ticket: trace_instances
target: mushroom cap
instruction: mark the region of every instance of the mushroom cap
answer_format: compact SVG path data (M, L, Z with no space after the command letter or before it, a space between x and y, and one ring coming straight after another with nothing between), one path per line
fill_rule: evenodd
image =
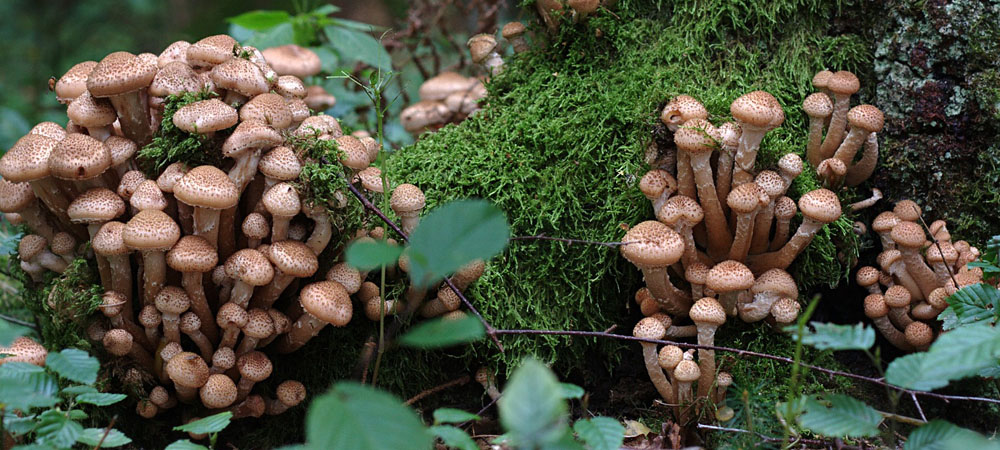
M679 362L674 370L674 376L677 381L682 382L692 382L698 380L701 375L701 371L697 363L691 360L684 359Z
M521 36L525 33L527 29L524 24L518 21L515 21L506 23L502 28L501 34L504 38L509 40Z
M755 280L751 290L752 294L767 293L774 293L782 297L798 298L798 293L797 286L794 279L784 270L775 268L767 271L762 274Z
M472 90L471 89L480 82L474 78L470 78L451 71L445 71L423 82L419 89L419 94L420 100L437 101L442 101L452 93Z
M212 374L208 378L205 384L199 390L199 395L204 407L212 409L230 407L237 400L238 391L236 386L232 379L224 374Z
M370 163L368 150L362 142L356 137L349 135L346 135L336 138L337 147L341 151L343 155L340 160L344 165L357 171L366 168Z
M292 75L303 79L318 74L321 70L321 61L317 54L311 50L294 44L280 46L264 49L261 52L269 65L280 75Z
M782 177L776 172L768 170L764 170L756 175L754 182L768 198L765 204L778 197L784 193L784 183Z
M237 366L242 377L254 382L259 382L267 379L270 375L273 369L272 363L266 355L259 351L252 351L240 356L237 360Z
M776 218L784 220L789 220L794 216L797 211L797 207L794 200L786 196L783 196L776 200L774 213Z
M213 368L217 368L227 370L235 366L236 360L236 356L234 350L230 347L220 347L213 353L212 360L212 364Z
M914 200L905 199L897 202L893 209L893 213L897 215L900 220L916 222L920 218L921 210L919 206Z
M841 207L840 202L836 194L829 190L825 189L816 189L805 194L799 199L798 206L804 216L808 218L825 224L830 223L838 219L841 214Z
M76 249L77 241L71 234L64 232L58 232L53 237L50 243L50 247L53 253L60 255L71 255Z
M392 210L398 214L419 211L425 206L426 200L423 192L416 185L405 183L396 187L393 191L390 198L390 206Z
M806 97L802 105L804 111L810 118L825 118L830 116L833 111L833 105L828 95L820 92L816 92Z
M884 121L883 113L875 106L867 104L863 104L854 107L849 110L847 117L848 122L851 127L857 127L869 132L873 133L881 131L883 127Z
M363 188L369 191L381 193L384 191L381 176L381 171L378 167L371 166L362 170L357 174L356 179L360 181Z
M900 218L893 211L884 211L876 216L872 223L872 229L879 233L889 232L900 222Z
M85 224L100 223L115 219L125 213L126 208L123 200L114 192L105 188L93 188L88 190L75 199L67 208L67 214L73 223L81 223Z
M773 302L770 312L777 323L786 324L794 322L797 318L801 308L800 304L794 299L786 297L778 299L774 304Z
M870 266L864 266L857 271L855 278L858 285L862 287L866 287L874 285L879 282L880 275L880 271L874 267Z
M704 211L700 204L692 198L682 195L675 195L668 199L656 214L657 219L665 224L673 226L682 222L686 226L692 226L701 222L704 218Z
M149 397L149 401L158 406L162 407L170 402L171 396L169 392L162 386L155 386L150 392Z
M89 91L84 91L70 103L67 109L67 114L68 118L78 125L84 127L104 127L112 124L117 118L117 114L114 108L108 100L104 98L96 98L91 95Z
M336 98L321 86L317 85L313 85L306 87L306 96L304 100L307 106L314 111L324 111L333 107L336 103Z
M45 250L48 244L47 239L41 236L32 234L24 235L18 244L18 255L23 260L29 260L33 259Z
M902 308L907 307L910 305L912 297L910 292L902 285L895 285L888 288L883 296L886 305L892 308Z
M291 328L292 323L288 316L276 309L267 309L267 312L270 317L276 334L287 333Z
M253 249L241 249L231 255L227 260L225 264L226 275L231 278L239 280L252 286L262 286L271 282L274 276L274 269L266 256L257 250Z
M277 129L284 129L290 126L292 121L292 114L284 98L278 94L267 92L256 96L251 99L239 109L240 121L255 120L271 126Z
M279 145L283 142L283 138L275 129L260 121L251 119L246 119L237 126L232 135L225 140L222 147L222 154L227 157L237 158L249 150L263 148L268 149Z
M191 334L200 333L201 321L197 314L189 311L184 313L180 318L179 323L180 331L186 334Z
M461 286L470 284L482 276L485 270L485 261L481 259L476 259L459 268L450 278L454 283Z
M301 202L298 193L293 185L286 182L276 184L266 191L262 198L262 202L269 213L276 217L292 217L298 214L301 209Z
M146 178L142 172L138 170L130 170L121 177L116 193L125 201L129 201L137 188Z
M918 248L924 244L925 238L924 230L919 225L914 222L906 221L902 221L893 227L890 235L892 240L902 247L911 248Z
M138 320L143 327L150 328L158 327L162 321L162 316L156 308L152 305L147 305L139 312Z
M329 281L334 281L340 283L349 294L354 294L358 292L362 284L362 279L359 271L346 263L342 262L334 265L326 274L325 279Z
M87 90L87 80L92 70L98 63L95 61L86 61L75 64L56 82L54 89L58 100L62 103L69 103Z
M300 125L293 133L293 135L301 137L301 136L320 135L328 134L334 138L343 135L342 129L338 120L334 117L323 114L311 116L302 121Z
M380 294L378 285L374 283L369 281L364 281L361 285L357 293L357 298L363 302L375 297L376 297ZM337 281L335 280L329 280L332 281Z
M120 136L110 136L103 142L111 154L112 166L117 166L127 162L133 158L138 150L138 145L130 139Z
M291 240L277 242L272 244L268 256L270 260L278 270L285 274L299 278L303 278L311 276L318 270L318 261L316 255L304 244L300 242Z
M275 85L275 92L286 98L302 99L306 97L306 88L301 78L293 75L282 75L279 76Z
M695 302L692 306L689 312L689 316L693 322L699 325L704 324L719 326L725 323L726 317L725 311L721 304L716 299L709 297L703 297Z
M706 120L708 117L708 112L702 103L690 96L686 95L679 95L674 97L665 105L660 117L661 121L666 125L679 125L694 119L701 119Z
M172 62L181 62L187 65L187 53L188 49L191 45L188 41L180 40L172 43L161 52L157 59L157 66L162 69Z
M49 159L49 168L53 177L68 180L86 180L97 177L110 167L112 163L112 159L110 151L104 143L90 136L77 133L70 133L53 149Z
M813 86L817 89L823 89L827 88L831 77L833 76L833 72L825 69L816 73L813 78L812 81Z
M94 251L97 255L104 256L114 256L127 254L129 250L124 241L123 237L126 224L116 221L108 221L102 225L97 233L95 234L91 244Z
M288 181L297 179L301 172L302 167L301 163L293 150L286 146L278 146L269 151L262 156L258 165L258 170L267 177L281 181Z
M824 160L817 166L816 171L820 177L828 179L843 177L847 172L847 166L844 162L837 158L829 158Z
M293 98L286 101L291 114L293 124L299 124L310 116L311 112L308 106L303 99Z
M153 209L164 210L168 205L166 198L154 180L144 180L134 191L129 201L131 206L137 210Z
M220 307L216 317L217 325L222 328L225 328L234 326L238 328L245 326L248 320L248 314L246 310L237 304L232 302L227 302Z
M953 264L959 259L959 253L949 241L941 241L928 247L925 255L926 259L929 263L946 263Z
M5 354L10 356L0 357L0 365L9 362L22 362L35 365L40 367L44 367L47 355L47 351L42 345L27 337L22 336L15 339L10 346L0 346L0 354Z
M305 386L301 382L294 380L287 380L278 385L276 392L276 398L283 404L290 407L300 404L305 398L307 394Z
M235 109L218 99L213 98L187 104L178 109L173 115L172 122L176 127L189 133L196 133L205 134L230 128L238 123L239 117Z
M848 71L837 71L830 78L827 86L830 91L836 94L843 95L850 95L856 93L860 88L860 83L858 78L852 73Z
M123 240L130 249L148 251L167 251L180 239L180 229L176 222L167 214L158 210L145 210L138 213L127 223L123 233Z
M624 257L635 265L641 268L652 267L666 267L678 261L684 252L684 243L679 234L666 225L657 221L644 221L631 228L623 237L623 241L631 243L620 246Z
M942 310L948 307L947 299L949 295L948 294L946 288L936 288L928 295L927 302L933 307L938 310Z
M769 199L768 195L754 182L748 182L739 185L732 189L727 197L727 204L736 214L749 214L759 209L762 204L766 205Z
M157 68L155 64L151 65L146 63L135 55L128 52L119 51L109 54L96 65L90 73L87 80L87 88L94 97L104 97L120 95L136 91L148 87L156 74Z
M679 363L683 360L684 353L682 349L674 345L668 345L661 348L658 353L658 363L661 368L667 370L674 370Z
M754 284L754 277L751 271L743 263L733 260L727 260L719 263L710 269L707 279L706 286L717 293L722 293L746 290L752 288Z
M188 167L182 162L175 162L166 167L156 180L159 188L164 192L173 193L175 184L188 172Z
M267 220L262 214L254 212L247 215L244 220L241 229L245 236L251 239L264 239L269 235L270 229L270 225Z
M779 102L771 94L764 91L753 91L738 98L731 104L730 111L732 115L741 125L770 130L780 125L784 119L784 114Z
M66 134L66 130L60 125L56 123L48 121L41 122L30 129L29 134L34 134L44 136L59 141L65 138Z
M633 330L633 336L638 338L660 340L666 335L666 329L661 321L656 318L651 317L647 317L640 320L635 326Z
M300 303L306 312L320 320L338 327L344 326L352 319L353 309L349 294L340 283L332 281L320 281L308 285L300 291Z
M205 361L199 355L189 352L181 352L170 358L166 365L165 370L171 380L179 386L195 389L204 386L210 377L209 369Z
M904 335L907 342L917 348L924 347L931 344L935 337L933 329L930 326L923 322L917 321L913 321L904 329Z
M13 183L5 179L0 179L0 211L7 213L11 213L20 211L29 206L35 199L31 186L27 182Z
M685 269L685 279L690 283L702 285L706 283L710 268L704 264L699 262L695 262L688 265Z
M263 309L255 308L248 311L248 319L247 324L242 327L242 330L245 335L256 339L264 339L274 334L274 325L270 314Z
M666 171L661 169L654 169L649 171L640 179L639 186L640 191L652 202L661 196L666 190L670 193L676 191L677 185L676 179Z
M188 64L195 68L207 68L217 65L234 58L234 49L238 44L235 39L227 35L222 34L206 37L196 42L188 47L186 53L186 59Z
M102 340L103 345L108 352L117 356L123 356L128 355L132 347L134 338L129 332L123 329L112 329L105 334Z
M231 58L213 67L210 73L211 78L218 88L234 91L247 97L252 97L269 91L269 84L262 69L251 61L241 58Z
M239 200L239 192L237 187L225 172L214 166L203 165L194 168L189 171L179 180L174 184L174 195L178 200L195 207L221 210L235 206Z
M878 255L876 261L882 269L884 271L889 271L891 266L902 259L902 254L899 250L895 249L890 249L882 252Z
M474 63L479 64L485 61L489 54L495 51L497 45L497 41L493 35L483 33L475 35L468 40L467 45L470 49L471 56Z
M439 101L434 101L422 100L403 109L400 114L400 121L406 131L413 133L423 131L425 128L437 125L443 125L450 121L454 114L450 110L447 105Z
M779 159L778 166L782 174L791 178L795 178L802 172L804 168L802 160L800 156L794 153L788 153Z
M679 150L691 153L710 153L718 147L711 136L715 131L714 126L710 123L703 119L692 119L684 123L674 134L674 142Z
M166 262L172 269L181 272L197 272L204 273L213 270L218 263L218 254L215 248L203 237L194 235L182 236L171 249L166 253Z
M184 290L175 286L165 286L155 297L155 304L158 310L164 315L168 314L179 315L188 310L190 306L190 298Z
M201 79L198 75L186 62L178 61L173 61L161 66L159 70L154 77L149 88L149 96L165 97L169 95L179 95L185 92L198 92L204 87Z
M735 122L726 122L716 128L717 135L716 139L720 141L722 150L729 152L735 152L738 146L742 130L739 124Z

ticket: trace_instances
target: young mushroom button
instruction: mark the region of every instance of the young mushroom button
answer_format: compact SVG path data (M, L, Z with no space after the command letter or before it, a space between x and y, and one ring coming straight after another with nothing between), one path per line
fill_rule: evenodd
M721 304L713 298L705 297L694 303L689 313L691 319L697 327L698 345L709 346L714 346L714 336L718 327L725 323L726 315ZM701 375L698 385L698 396L705 398L709 396L715 375L715 359L714 350L706 349L698 349L698 356Z
M390 207L401 218L401 228L407 235L411 234L419 222L419 215L420 211L425 205L425 197L423 193L417 186L410 184L401 184L394 189L390 198Z
M123 241L128 248L141 252L143 258L144 304L153 304L156 296L164 285L166 281L166 269L165 252L171 248L180 238L180 228L169 215L157 210L146 210L138 213L127 223L123 232Z
M645 342L639 341L642 347L644 360L648 375L659 393L663 399L669 402L674 399L673 388L664 374L659 364L659 360L655 343ZM666 330L662 323L657 319L652 317L648 317L639 321L633 329L633 336L643 339L647 339L658 340L664 337Z
M235 281L230 297L230 301L245 309L248 305L255 287L266 285L272 281L274 276L274 269L266 256L256 249L240 249L228 258L225 264L226 275Z
M174 382L179 398L183 401L189 403L193 401L197 395L197 390L206 384L210 376L210 372L206 363L201 357L196 354L188 352L179 352L167 361L165 369L170 380Z

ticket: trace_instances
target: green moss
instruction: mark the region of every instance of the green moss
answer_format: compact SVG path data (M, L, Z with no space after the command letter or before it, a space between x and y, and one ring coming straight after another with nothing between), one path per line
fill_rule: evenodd
M160 125L151 143L143 147L138 154L138 160L144 172L149 176L155 179L163 169L171 163L180 161L186 163L190 167L208 164L218 166L222 159L221 152L215 150L222 141L223 135L228 135L230 130L223 131L215 134L213 138L204 135L188 133L176 127L173 122L173 116L176 111L186 105L218 96L214 92L206 91L199 92L188 92L178 95L170 95L165 98L163 118Z
M43 345L50 349L78 348L90 350L91 346L85 337L85 329L88 319L101 303L101 288L95 261L78 258L61 274L47 271L44 281L39 283L33 282L28 274L21 270L18 259L16 263L10 265L11 273L15 279L22 283L22 306L30 311L39 325L39 331Z

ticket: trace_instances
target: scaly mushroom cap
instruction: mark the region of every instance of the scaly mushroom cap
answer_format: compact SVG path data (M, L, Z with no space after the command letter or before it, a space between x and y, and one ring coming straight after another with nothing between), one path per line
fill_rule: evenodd
M340 283L349 294L354 294L358 292L361 287L362 281L359 271L345 263L341 262L334 265L326 274L325 279L329 281L334 281Z
M798 206L804 216L821 223L830 223L838 219L841 214L841 207L839 199L832 191L825 189L818 189L805 194L799 199Z
M242 231L247 238L254 239L263 239L267 237L270 231L270 225L265 217L261 214L256 212L247 215L241 227Z
M247 150L257 148L271 148L280 145L283 141L282 135L274 129L263 122L256 120L245 120L238 125L231 136L226 139L222 147L222 154L227 157L235 158L241 155Z
M246 325L242 327L243 334L256 339L264 339L270 336L274 333L274 324L270 314L262 309L255 308L248 311L248 320Z
M762 207L769 203L771 198L776 198L782 194L784 190L784 185L782 177L776 172L768 170L764 170L756 175L754 182L760 189L767 198L762 206Z
M692 360L682 359L677 365L674 371L674 376L677 381L684 382L692 382L698 380L701 375L701 371L697 363Z
M847 167L844 162L837 158L829 158L822 161L816 168L817 175L828 180L839 179L847 174Z
M353 312L352 305L349 294L340 283L332 281L322 281L312 283L303 288L300 293L300 303L307 312L320 320L331 324L337 327L345 326L351 320Z
M216 167L206 165L194 168L187 172L174 186L174 194L177 199L191 206L221 210L235 206L239 200L239 192L236 186L226 173Z
M224 374L212 374L208 378L205 384L199 389L199 395L204 406L211 409L230 407L237 400L238 391L236 386L232 379Z
M775 128L783 122L784 114L779 102L771 94L764 91L754 91L737 98L731 105L730 110L733 117L741 123L753 126L758 128L771 129Z
M123 356L128 355L131 350L133 343L133 336L127 331L123 329L112 329L106 333L102 340L103 345L108 352L117 356Z
M104 223L94 237L91 244L95 253L101 256L114 256L127 254L129 250L125 244L123 238L124 231L126 226L124 223L116 221L109 221Z
M252 97L269 91L269 84L261 68L248 60L241 58L232 58L213 67L209 76L218 88L235 91L247 97Z
M727 197L727 203L730 208L737 213L742 214L748 214L758 209L762 204L766 205L769 199L766 193L754 182L748 182L737 186L731 190Z
M870 266L864 266L857 271L855 278L858 285L866 288L869 286L875 285L879 280L880 276L880 271L874 267Z
M59 232L54 235L50 245L52 252L58 255L71 255L76 249L77 241L73 236L65 232Z
M791 178L795 178L802 172L804 168L802 160L797 154L789 153L779 159L778 166L783 176L788 176Z
M393 191L390 198L390 206L397 214L409 212L418 211L424 207L426 200L422 191L416 185L405 183L396 187Z
M527 30L524 24L518 21L509 22L502 27L501 34L503 38L510 40L518 37L523 35Z
M812 118L825 118L830 116L833 111L833 105L830 99L826 94L819 92L808 95L803 102L802 107L805 113Z
M292 217L299 213L301 209L301 201L297 192L293 185L287 182L283 182L274 185L263 194L262 201L268 212L275 216Z
M384 190L381 177L381 170L376 167L372 166L359 171L354 181L360 181L363 188L369 191L374 192L382 193Z
M722 306L716 299L709 297L705 297L696 301L692 306L689 312L689 316L694 323L699 324L707 324L717 326L724 324L726 319L726 313Z
M488 34L477 34L468 40L467 45L470 49L471 56L474 63L479 64L485 61L489 54L495 51L497 44L495 37Z
M218 99L210 99L187 104L176 111L172 119L175 126L189 133L196 133L205 134L229 128L237 124L239 118L236 110Z
M302 79L318 74L321 70L321 61L317 54L306 48L292 44L265 49L261 51L268 64L280 75L292 75Z
M928 247L926 253L926 259L930 264L943 263L954 264L959 257L959 254L951 243L947 241L942 241Z
M212 358L212 367L220 369L227 370L235 366L236 358L234 350L230 347L221 347L214 352Z
M34 134L43 136L60 141L66 137L66 129L60 125L49 121L41 122L30 129L29 134Z
M794 322L797 318L800 312L801 306L795 299L785 297L777 300L772 306L770 312L778 324L786 324Z
M635 326L633 330L633 336L638 338L659 340L663 338L666 333L666 329L661 321L653 317L647 317L640 320Z
M752 272L743 263L733 260L727 260L719 263L710 269L707 279L706 286L717 293L723 293L751 289L754 284L754 278Z
M794 216L797 211L797 207L794 200L786 196L782 196L776 201L774 214L776 218L784 220L789 220Z
M216 249L204 238L200 236L190 235L180 238L174 246L166 253L166 262L173 269L179 272L196 272L205 273L213 270L218 263L218 255Z
M691 225L699 223L703 220L704 216L703 208L693 199L689 197L681 195L671 197L655 214L658 220L668 225L673 225L682 220Z
M895 285L888 288L883 296L887 306L891 308L901 308L908 307L911 302L911 294L903 285Z
M886 211L877 215L872 224L872 229L879 233L889 232L900 222L900 218L894 213L890 211Z
M340 160L345 166L358 171L367 168L370 162L368 157L369 155L367 149L361 141L353 136L346 135L336 138L337 147L343 154Z
M679 347L672 345L668 345L663 347L662 347L658 353L658 363L661 368L665 370L674 370L683 359L685 353Z
M682 127L677 130L674 135L674 140L679 150L691 153L711 153L717 146L711 136L715 131L714 126L710 123L703 119L693 119L683 123Z
M797 286L793 278L785 271L781 269L772 269L765 272L758 277L751 288L752 294L765 293L775 293L782 297L798 298L798 293Z
M906 221L902 221L893 227L890 235L893 241L902 247L911 248L918 248L924 244L925 238L924 230L919 225L914 222Z
M471 90L479 81L474 78L469 78L452 71L445 71L425 81L419 88L419 96L420 100L436 101L442 101L453 93Z
M237 366L242 377L254 382L259 382L268 378L273 370L272 364L268 357L263 353L259 351L252 351L240 356L237 361Z
M704 285L707 281L710 270L708 266L699 262L696 262L689 265L685 268L685 279L690 283Z
M115 109L107 99L94 97L87 91L85 91L71 102L67 109L67 114L68 118L78 125L84 127L104 127L110 125L118 118Z
M878 132L882 130L884 122L883 113L877 107L867 104L863 104L854 107L849 110L847 117L848 122L850 126L860 128L872 133Z
M183 387L195 389L201 387L206 384L210 376L210 371L205 361L199 355L189 352L181 352L170 358L166 365L165 370L171 380L176 384Z
M67 209L67 214L72 222L86 224L105 222L116 218L124 214L126 209L124 201L117 194L110 190L105 188L93 188L83 193L72 202Z
M11 213L20 211L25 208L36 199L30 186L27 182L17 183L13 183L5 179L0 179L0 211L7 213Z
M28 134L19 139L15 143L0 159L0 176L9 181L15 183L31 181L49 176L50 172L48 159L60 141L37 134Z
M828 88L829 81L833 75L833 72L826 70L822 70L815 74L812 80L812 84L816 89L820 90Z
M827 86L829 90L836 94L847 95L851 95L857 92L860 88L860 83L858 78L853 73L846 71L837 71L830 78Z
M917 321L913 321L904 329L904 335L907 342L915 347L920 348L931 344L934 339L934 331L930 326L923 322Z
M299 278L303 278L311 276L318 270L318 260L315 254L304 244L300 242L291 240L286 240L271 244L268 256L270 260L278 270L285 274Z
M201 321L195 313L190 311L185 313L180 317L179 326L180 331L186 334L195 333L200 332L201 325Z
M708 119L708 112L702 103L690 96L686 95L678 95L670 100L665 106L660 117L661 121L666 125L679 125L694 119Z
M171 95L179 95L185 92L198 92L204 87L201 79L189 65L184 62L178 61L174 61L161 66L159 70L154 77L151 83L148 91L150 96L164 97Z
M906 199L896 203L893 209L893 213L897 215L900 220L914 222L918 221L921 213L921 209L917 203L912 200Z
M47 354L47 350L40 344L27 337L22 336L15 339L9 347L0 346L0 354L5 354L10 356L0 357L0 365L9 362L22 362L35 365L40 367L44 367Z
M284 98L280 95L268 92L256 96L241 107L239 113L241 121L256 120L271 126L277 129L284 129L290 126L292 121L292 114Z
M278 77L278 79L275 85L275 92L284 97L290 99L302 99L306 97L306 89L302 81L299 77L292 75L283 75Z
M948 307L947 299L949 295L948 294L946 288L937 288L929 294L927 301L933 307L938 310L942 310Z
M246 310L239 305L229 302L222 305L217 313L216 317L217 325L222 328L226 328L232 326L239 328L245 326L248 320L248 314Z
M140 312L138 316L139 323L144 327L149 328L154 328L159 326L162 321L162 317L158 310L152 305L146 305Z
M135 189L129 201L131 206L137 210L153 209L162 210L166 209L168 204L166 199L162 192L154 180L145 180Z
M47 239L41 236L29 234L22 237L22 238L18 245L18 255L23 260L30 260L36 257L40 253L45 250L48 244Z
M234 48L238 46L236 40L227 35L214 35L202 39L191 45L187 48L186 57L187 62L191 67L198 68L209 68L234 58Z
M138 150L138 145L130 139L120 136L110 136L103 142L111 154L112 162L112 166L117 166L127 162L133 158Z
M288 380L280 383L276 390L276 398L283 404L290 407L298 405L305 399L307 392L305 387L301 382L294 380Z
M130 249L139 250L154 250L165 251L170 249L180 238L180 228L170 216L159 210L145 210L138 213L127 223L123 235L123 240Z
M304 100L307 106L314 111L324 111L332 107L336 104L336 98L321 86L317 85L311 85L306 88L306 96Z
M137 170L132 170L127 172L122 176L116 193L125 201L129 201L137 188L146 178L142 172Z
M672 192L676 190L677 186L676 179L666 171L661 169L655 169L649 171L640 179L639 186L640 191L651 201L655 200L661 196L665 190Z
M258 170L267 177L281 181L288 181L296 179L301 172L302 165L295 153L291 148L284 146L279 146L274 148L262 156L258 166Z
M87 180L99 176L112 165L110 150L102 142L90 136L72 132L53 149L49 159L49 167L51 171L51 175L57 178L68 180Z
M189 168L182 162L175 162L166 167L157 179L157 185L163 192L172 193L177 182L185 175Z
M155 300L156 307L161 313L179 315L187 311L190 306L190 298L183 289L173 286L166 286L156 295Z
M294 136L301 136L321 135L328 134L334 138L339 137L343 135L341 127L337 119L327 115L321 114L315 116L311 116L302 121L299 127L293 133Z
M455 274L451 276L451 280L456 284L461 286L470 284L481 277L485 270L485 262L481 259L477 259L459 268Z
M106 97L130 93L149 86L157 72L156 64L151 65L146 63L136 56L128 52L115 52L108 55L98 63L90 73L87 80L87 88L94 97Z
M638 267L666 267L678 261L684 252L684 243L679 234L666 225L657 221L644 221L631 228L622 239L630 244L620 246L624 257Z
M262 286L271 282L274 276L274 269L266 256L257 250L253 249L242 249L230 255L225 264L226 275L231 278L240 280L252 286Z
M54 88L57 98L60 103L69 103L87 90L87 80L90 73L98 63L95 61L84 61L73 66L57 81Z
M172 43L163 50L157 57L157 66L161 69L173 62L181 62L187 65L187 53L188 49L191 45L188 41L180 40Z

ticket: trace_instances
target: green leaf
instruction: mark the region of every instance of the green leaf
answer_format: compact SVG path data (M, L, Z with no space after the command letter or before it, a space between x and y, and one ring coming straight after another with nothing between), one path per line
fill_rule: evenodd
M209 450L208 447L198 444L192 442L188 439L184 439L182 440L178 440L168 445L164 450Z
M342 382L334 385L329 392L313 400L306 417L306 440L308 448L319 449L333 449L376 450L400 448L424 449L432 447L433 437L413 410L403 405L401 401L388 393L352 382Z
M294 27L289 23L283 23L266 30L257 32L243 42L246 45L253 46L262 49L294 43Z
M425 349L446 347L478 340L485 336L485 329L480 321L474 317L469 316L459 319L448 319L440 318L422 322L412 327L405 335L401 336L399 341L401 345Z
M946 300L955 313L958 319L958 324L963 325L983 321L995 323L1000 315L1000 290L987 284L979 283L961 288Z
M990 440L976 432L962 428L940 419L931 421L915 430L910 434L904 446L904 450L995 450L1000 449L1000 443Z
M32 431L37 425L37 415L32 415L24 417L19 417L9 412L4 418L3 424L6 431L15 435L23 435Z
M61 390L61 394L70 396L83 394L90 393L95 393L99 391L95 387L87 385L77 385L75 386L69 386Z
M336 25L324 26L324 32L332 47L337 51L343 63L362 62L374 68L378 68L384 71L392 71L391 57L379 41L370 35L368 31L357 30ZM339 18L337 22L343 22Z
M92 404L99 406L107 406L121 401L128 397L124 394L104 393L85 393L76 397L76 401L80 403Z
M226 411L178 426L173 427L174 431L186 432L196 434L205 434L218 433L227 427L230 423L232 416L232 412Z
M805 400L803 413L798 417L798 421L801 426L821 435L832 437L860 437L873 436L879 433L878 427L882 420L882 416L874 409L861 401L842 394L828 394L821 398L810 396Z
M546 366L534 359L529 358L513 373L504 389L504 394L498 402L498 406L501 424L508 433L514 447L525 448L545 447L559 440L567 430L566 422L567 404L561 397L559 383L556 377Z
M565 399L578 399L582 398L586 391L581 387L571 383L559 382L560 396Z
M434 411L433 416L435 424L450 423L459 423L481 419L478 415L461 410L452 408L440 408Z
M873 329L861 323L853 325L843 325L827 323L810 322L811 329L807 328L801 337L803 344L811 346L820 350L867 350L875 344L875 334ZM794 338L798 339L797 324L786 328Z
M9 409L17 409L25 412L34 407L49 407L55 405L59 400L56 396L58 392L58 385L54 377L37 366L20 362L11 362L0 366L0 404L4 405Z
M228 18L227 22L255 31L262 31L290 21L291 17L289 13L285 11L269 10L256 10L241 14L237 16Z
M17 338L26 335L30 329L10 322L6 320L0 319L0 346L8 346Z
M624 439L624 434L625 428L617 420L606 417L593 417L595 418L579 420L574 423L573 428L580 439L592 450L616 450L622 446Z
M453 448L461 450L479 450L478 446L472 438L464 431L454 426L443 425L431 426L429 431L435 436L441 439L448 448Z
M133 441L119 430L111 429L105 438L105 428L86 428L81 435L77 437L77 442L92 448L96 446L101 442L101 448L109 448L118 447L129 444ZM104 438L102 443L101 438Z
M951 381L975 375L980 371L996 366L1000 357L1000 329L984 323L976 323L959 327L947 333L942 334L931 346L927 352L910 354L896 359L888 366L886 373L886 381L900 387L917 390L928 391L945 386Z
M506 218L502 212L488 201L477 199L473 200L458 200L436 208L423 218L410 237L410 246L408 253L410 267L409 277L427 285L453 273L463 266L477 259L486 260L502 251L507 244L510 233Z
M398 245L391 245L384 241L361 241L351 244L346 251L346 261L349 265L362 271L367 271L376 269L382 266L390 266L395 265L404 248Z
M39 443L51 445L58 448L69 448L75 443L77 439L83 432L83 426L72 420L62 413L56 410L50 410L41 414L39 427L36 429L37 441Z
M34 443L19 445L15 446L10 450L57 450L55 446L45 444L41 444L36 442Z
M49 353L46 359L46 366L61 377L75 382L87 384L92 384L96 381L98 372L100 366L98 360L82 350L76 349L65 349L57 353Z
M945 331L949 331L955 328L960 325L958 317L954 310L951 306L948 306L938 315L937 320L942 321L942 329Z

